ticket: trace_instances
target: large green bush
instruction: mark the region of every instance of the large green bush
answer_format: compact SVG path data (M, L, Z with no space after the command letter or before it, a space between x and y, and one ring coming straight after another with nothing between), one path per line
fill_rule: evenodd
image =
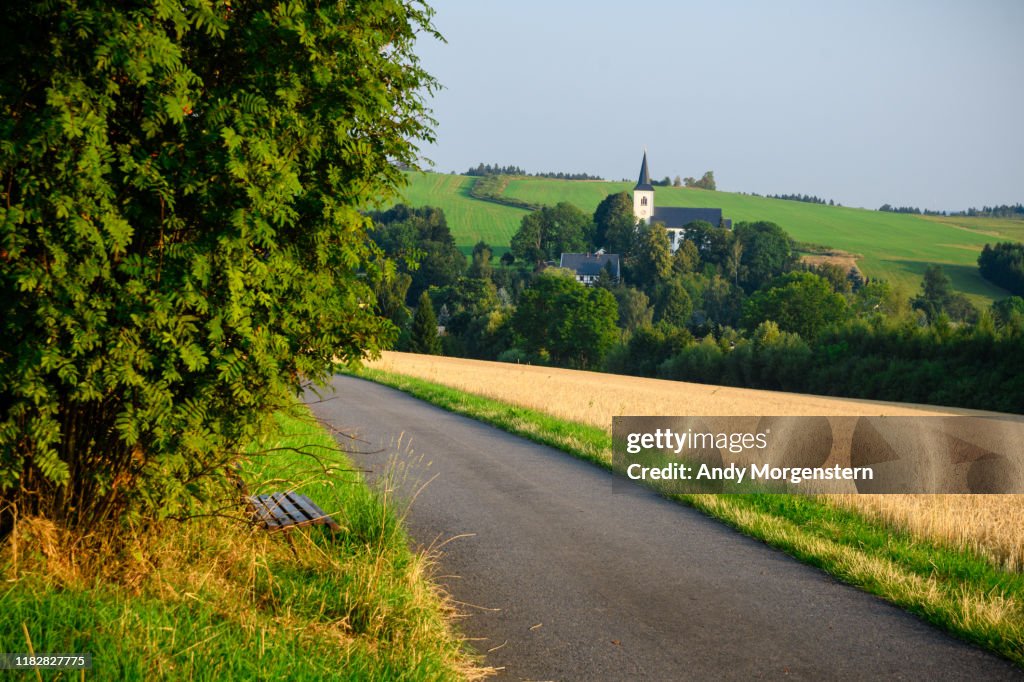
M376 350L393 335L393 327L376 314L373 285L393 270L366 238L367 220L358 209L389 193L416 158L415 140L431 140L431 120L422 100L436 85L411 52L417 32L433 33L430 9L412 0L368 0L352 3L168 0L128 3L60 0L14 3L0 17L0 194L0 325L0 505L8 522L14 509L80 525L126 514L128 519L186 512L187 505L257 429L268 409L283 403L306 382L327 378L335 357L349 361Z

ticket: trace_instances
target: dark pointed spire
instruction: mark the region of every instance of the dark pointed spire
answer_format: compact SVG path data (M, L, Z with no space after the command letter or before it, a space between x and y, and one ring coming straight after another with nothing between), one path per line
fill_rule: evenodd
M651 183L648 168L646 149L644 152L643 159L638 182L634 189L637 190L644 190L653 191L653 187Z

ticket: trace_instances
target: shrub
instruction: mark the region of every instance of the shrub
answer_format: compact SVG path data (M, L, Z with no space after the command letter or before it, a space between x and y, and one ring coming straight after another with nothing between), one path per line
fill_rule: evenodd
M367 219L356 209L391 191L402 178L399 165L416 163L415 139L432 139L422 97L435 86L411 53L417 31L432 33L429 8L396 0L357 3L185 2L162 0L130 6L56 1L12 4L3 14L0 170L2 174L0 313L4 342L0 357L0 505L74 524L182 513L257 429L269 409L301 391L302 382L326 380L336 357L351 362L391 339L394 327L375 313L372 286L394 270L366 238Z

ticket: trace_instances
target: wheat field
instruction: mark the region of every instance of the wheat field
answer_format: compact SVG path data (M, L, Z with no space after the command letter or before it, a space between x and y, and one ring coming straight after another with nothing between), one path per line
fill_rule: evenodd
M368 364L373 368L411 376L524 407L539 410L564 419L590 424L610 431L613 416L628 415L748 416L753 415L805 416L915 416L981 413L968 410L734 388L543 367L391 352L386 352L380 359ZM830 500L917 535L958 546L972 548L1010 570L1024 572L1024 495L833 495Z

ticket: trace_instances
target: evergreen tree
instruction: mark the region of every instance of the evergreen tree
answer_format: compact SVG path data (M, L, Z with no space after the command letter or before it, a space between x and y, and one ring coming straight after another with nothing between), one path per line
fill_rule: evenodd
M432 355L441 355L441 342L437 332L437 320L430 297L426 290L420 296L417 309L412 322L408 348L410 352Z

